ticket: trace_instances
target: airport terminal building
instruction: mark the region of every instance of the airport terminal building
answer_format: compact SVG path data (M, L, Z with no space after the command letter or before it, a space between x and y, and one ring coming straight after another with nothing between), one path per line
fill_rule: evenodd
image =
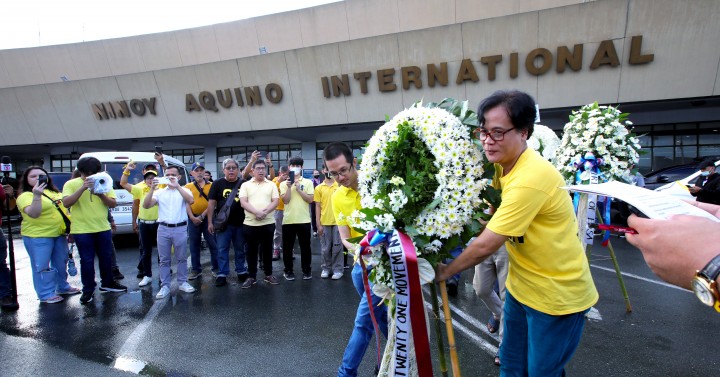
M53 46L0 51L0 154L12 157L17 173L30 165L41 164L51 171L69 171L80 154L93 151L153 151L156 145L188 165L202 160L216 178L221 160L230 156L245 160L254 149L270 153L276 165L284 164L290 155L303 155L306 170L317 167L324 146L331 141L347 141L358 152L387 116L391 116L419 100L438 101L447 97L469 100L472 107L496 89L519 89L531 93L540 106L541 122L560 132L571 110L592 102L617 105L629 115L648 153L642 156L640 168L644 172L720 153L720 0L348 0L321 6L204 27L148 35Z

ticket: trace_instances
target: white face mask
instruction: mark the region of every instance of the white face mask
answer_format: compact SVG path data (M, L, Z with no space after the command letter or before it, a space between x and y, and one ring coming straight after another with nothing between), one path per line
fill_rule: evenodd
M300 168L292 167L294 168L289 168L291 169L289 170L294 172L296 176L298 176L302 173L302 169Z

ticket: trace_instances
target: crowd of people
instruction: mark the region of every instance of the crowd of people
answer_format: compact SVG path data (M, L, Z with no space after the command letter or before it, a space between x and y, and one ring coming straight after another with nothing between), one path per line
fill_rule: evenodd
M191 165L192 182L181 187L179 168L165 165L161 154L156 154L157 164L142 166L143 181L132 186L127 179L136 164L127 163L119 184L133 195L133 228L138 234L140 249L137 277L141 288L153 282L153 248L157 246L161 288L155 298L164 300L171 292L171 257L176 256L178 290L191 294L196 289L189 283L205 274L200 261L202 237L207 241L215 287L226 286L230 272L230 247L234 252L234 270L243 290L258 284L258 269L262 270L264 284L277 285L281 277L273 275L272 262L282 258L284 280L295 281L294 250L296 239L300 250L300 271L304 280L313 279L310 246L312 236L321 238L321 279L342 279L347 262L342 249L353 255L358 246L349 240L359 235L349 215L361 208L356 160L346 143L330 143L323 152L324 167L309 179L302 177L304 160L294 156L276 172L271 161L255 152L243 170L237 160L229 158L222 161L222 177L213 181L201 162ZM478 110L479 128L476 134L488 160L496 165L492 185L501 191L502 202L482 231L455 260L437 266L436 281L445 280L466 269L474 268L473 288L491 312L487 330L500 333L501 345L494 361L505 375L560 376L581 341L586 313L598 300L598 295L578 233L573 205L558 171L526 144L533 131L536 103L528 94L516 91L499 91L482 101ZM92 177L102 169L99 160L91 157L77 161L77 176L58 189L44 168L34 166L24 170L16 203L22 216L22 239L31 261L34 288L41 303L53 304L79 293L82 305L92 302L96 286L95 257L99 260L100 291L117 292L128 290L116 280L110 209L116 205L115 191L102 189ZM627 240L641 250L650 268L663 279L680 287L693 288L703 301L720 312L717 282L720 271L720 251L713 246L720 222L693 216L677 216L670 219L644 219L632 215L627 222L638 234L627 234ZM388 307L364 286L361 267L355 263L351 274L359 299L354 325L337 376L355 376L373 335L387 335ZM702 163L702 177L690 192L699 199L693 204L720 219L718 201L720 178L713 164ZM6 241L0 232L0 303L4 311L18 309L7 288ZM81 289L67 282L67 235L72 236L80 254ZM0 200L15 193L4 185ZM159 177L158 166L164 169L164 177Z

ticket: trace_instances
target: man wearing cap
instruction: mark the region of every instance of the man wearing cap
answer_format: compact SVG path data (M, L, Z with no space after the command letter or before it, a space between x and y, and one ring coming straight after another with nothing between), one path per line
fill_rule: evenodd
M691 195L695 197L698 202L701 202L715 204L720 204L720 174L716 173L716 167L713 159L707 159L699 164L700 176L695 183L695 185L689 188Z
M217 246L215 236L208 231L207 209L208 207L208 195L211 187L211 183L205 181L205 168L202 162L194 162L191 167L191 174L194 180L190 183L186 184L185 188L189 189L192 194L194 199L194 203L186 205L189 222L188 227L189 245L191 258L191 271L187 280L194 280L201 276L202 272L202 267L200 262L201 242L201 234L205 239L210 252L212 269L213 273L217 273L218 269L217 256Z
M138 268L138 278L142 279L138 286L146 286L152 282L152 251L157 242L158 218L158 207L154 206L148 209L142 207L140 203L150 191L153 179L159 175L154 164L147 164L142 171L144 180L132 186L127 180L132 170L136 168L135 164L131 162L126 165L120 181L120 186L132 194L133 198L132 221L134 231L139 235L141 253Z

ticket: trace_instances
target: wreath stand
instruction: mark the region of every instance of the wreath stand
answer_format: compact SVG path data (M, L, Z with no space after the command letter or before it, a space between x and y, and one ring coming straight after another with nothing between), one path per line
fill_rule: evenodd
M585 241L586 236L593 237L589 232L594 232L594 230L588 226L587 221L588 202L589 198L587 193L580 193L580 197L578 205L578 210L577 215L579 227L578 235L585 248L588 264L590 263L590 257L593 244ZM629 297L612 244L610 239L608 240L607 245L620 287L621 291L623 295L627 313L633 312ZM602 223L602 217L595 206L596 215L595 217L598 222Z

